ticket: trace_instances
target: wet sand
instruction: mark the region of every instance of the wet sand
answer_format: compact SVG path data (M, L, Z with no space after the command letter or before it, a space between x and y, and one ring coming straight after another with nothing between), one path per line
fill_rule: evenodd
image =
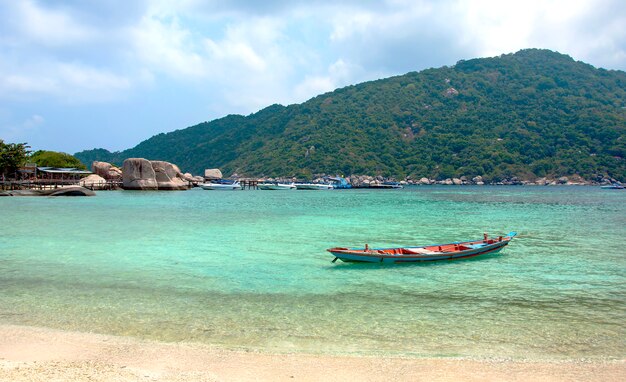
M130 338L11 325L0 325L0 381L253 381L607 381L623 381L626 375L626 360L612 361L533 361L367 357L294 354L271 354L226 350L205 345L180 343L176 344L146 341Z

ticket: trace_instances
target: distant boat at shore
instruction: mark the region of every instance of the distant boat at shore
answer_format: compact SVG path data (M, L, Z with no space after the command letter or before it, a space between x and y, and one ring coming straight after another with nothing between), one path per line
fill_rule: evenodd
M612 183L614 184L606 185L601 186L602 189L625 189L625 187L618 183Z
M219 179L217 180L213 180L203 183L198 184L198 186L205 190L241 190L242 188L239 182L231 180L223 179Z
M263 190L292 190L296 189L296 185L292 182L293 183L268 182L262 182L257 185L258 189Z
M362 248L353 248L337 247L326 250L335 256L334 262L339 259L345 262L360 262L393 263L420 262L428 261L460 259L473 257L490 253L497 253L507 245L517 233L511 231L507 236L490 239L485 233L483 239L461 242L455 242L444 244L437 244L415 247L385 248L369 248L367 244Z
M402 185L397 182L385 182L381 183L370 183L369 188L382 189L402 189L403 187Z
M342 177L337 176L335 177L326 177L324 178L332 183L334 189L348 189L352 188L352 186L346 179Z
M324 183L295 183L296 188L299 190L330 190L334 189L333 185Z

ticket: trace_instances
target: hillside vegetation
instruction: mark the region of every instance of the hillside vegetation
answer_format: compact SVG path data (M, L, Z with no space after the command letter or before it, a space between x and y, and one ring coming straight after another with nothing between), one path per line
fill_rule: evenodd
M48 167L73 168L84 169L86 168L80 160L73 156L67 153L50 151L39 150L32 153L28 161L36 163L40 167Z
M288 106L274 105L248 116L230 115L220 119L153 137L128 150L111 153L103 149L88 150L75 154L85 164L98 159L119 164L127 157L142 157L169 161L178 164L183 170L199 174L206 168L220 167L225 174L308 177L314 174L362 174L418 178L424 176L436 179L482 175L488 182L515 176L524 179L565 176L577 174L589 180L602 174L626 181L626 72L599 69L552 51L532 49L497 57L460 61L454 66L426 70L346 87L321 95L301 104Z

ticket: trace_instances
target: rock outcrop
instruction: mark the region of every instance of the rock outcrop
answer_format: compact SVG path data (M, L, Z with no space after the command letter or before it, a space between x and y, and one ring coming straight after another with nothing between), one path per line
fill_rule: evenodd
M223 176L221 170L217 169L205 169L204 177L210 179L221 179Z
M109 163L105 162L94 161L92 164L92 172L97 175L98 175L107 181L122 181L122 170L114 166Z
M151 161L152 166L155 173L155 177L157 184L157 188L160 190L185 190L189 189L189 182L184 179L184 175L176 165L163 161Z
M187 190L190 186L189 181L185 179L185 176L176 165L163 161L151 161L141 158L129 158L124 161L123 168L123 188L130 190Z
M0 196L96 196L95 192L80 186L67 186L58 188L43 190L36 190L32 189L22 190L0 191Z
M156 179L156 175L151 163L149 160L142 158L129 158L124 161L122 169L123 175L122 179L123 183L123 188L129 190L158 190L158 185Z
M83 178L79 181L79 185L83 187L87 187L93 189L99 189L104 188L106 184L106 180L102 177L96 174L92 174L88 176L84 178Z

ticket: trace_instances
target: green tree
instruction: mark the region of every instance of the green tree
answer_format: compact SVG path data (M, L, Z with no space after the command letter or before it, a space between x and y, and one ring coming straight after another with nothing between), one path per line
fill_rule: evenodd
M17 169L25 163L28 157L29 152L27 149L30 147L25 143L4 143L4 141L0 139L0 174L2 178L11 177L16 173Z
M85 165L78 159L70 154L59 152L39 150L35 152L31 155L30 160L35 163L40 167L46 167L73 168L86 169Z

